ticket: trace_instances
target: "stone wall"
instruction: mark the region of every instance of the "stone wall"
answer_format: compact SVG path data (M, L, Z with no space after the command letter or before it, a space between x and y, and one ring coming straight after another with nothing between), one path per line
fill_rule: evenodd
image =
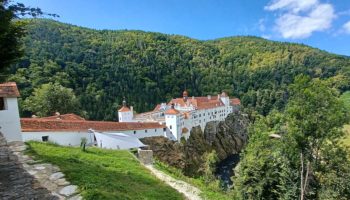
M153 164L153 151L151 150L143 150L139 149L138 152L138 158L140 161L142 163L146 165L151 164Z
M22 165L18 160L17 156L12 152L7 143L4 137L0 131L0 199L5 200L14 200L41 199L45 200L48 199L52 200L54 199L58 199L58 197L52 195L51 192L41 186L38 181L25 170Z

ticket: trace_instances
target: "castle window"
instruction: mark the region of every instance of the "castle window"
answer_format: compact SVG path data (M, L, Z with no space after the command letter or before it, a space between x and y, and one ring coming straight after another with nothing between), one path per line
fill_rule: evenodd
M170 129L172 129L172 125L170 125Z
M163 131L166 131L166 128L163 128Z
M157 129L155 129L155 132L157 132Z
M145 130L145 133L147 133L147 130Z
M135 135L136 133L136 131L132 131L134 132Z
M3 97L0 97L0 110L6 110L5 107L5 102Z

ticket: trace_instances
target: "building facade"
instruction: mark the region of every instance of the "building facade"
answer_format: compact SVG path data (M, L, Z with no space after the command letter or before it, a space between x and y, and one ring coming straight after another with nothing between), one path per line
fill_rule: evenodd
M86 138L88 144L96 144L97 142L93 133L88 130L93 130L100 133L111 134L119 134L121 133L138 139L147 137L160 136L168 137L173 139L166 127L166 126L156 122L122 122L100 121L90 121L74 114L70 114L60 115L58 114L54 116L39 118L21 118L20 122L21 122L23 142L32 140L37 141L48 141L63 145L76 146L80 145L82 138Z
M162 103L156 106L153 111L142 113L136 115L132 114L132 119L128 118L131 122L158 122L165 125L175 140L179 140L182 138L188 139L191 129L196 126L200 126L204 130L206 124L211 121L224 121L228 114L240 109L240 100L237 98L231 98L224 92L214 96L209 95L205 97L189 97L188 92L184 90L182 98L174 98L167 103ZM131 110L126 106L126 102L123 103L123 108L119 110L118 115L120 116L124 116L123 110ZM125 120L125 117L121 118Z
M17 98L20 96L16 83L12 82L8 82L10 83L6 83L0 84L0 130L4 136L6 138L7 142L22 141L20 123L19 111L18 106Z

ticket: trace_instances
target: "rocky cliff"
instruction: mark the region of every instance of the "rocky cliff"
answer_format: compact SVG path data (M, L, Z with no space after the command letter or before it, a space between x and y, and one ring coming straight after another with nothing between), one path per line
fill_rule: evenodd
M191 131L189 139L183 143L177 143L162 137L154 137L141 139L145 144L149 145L154 152L155 157L161 161L175 167L183 170L188 175L196 175L200 174L200 169L203 162L203 155L207 152L215 150L219 159L223 160L230 155L239 153L247 142L248 135L247 130L249 122L248 118L243 114L239 112L231 113L223 122L208 122L203 133L200 127L194 127Z

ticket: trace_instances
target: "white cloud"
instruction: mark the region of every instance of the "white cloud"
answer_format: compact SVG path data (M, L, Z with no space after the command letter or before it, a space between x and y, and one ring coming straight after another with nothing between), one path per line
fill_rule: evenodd
M346 33L350 34L350 21L349 21L343 25L343 28Z
M318 4L318 0L274 0L271 4L265 7L266 10L274 11L280 9L284 9L290 11L291 11L294 13L296 13L300 11L304 11L309 9L314 6Z
M281 10L282 12L280 16L275 20L275 28L283 38L299 39L304 38L311 36L314 32L328 30L331 26L333 21L336 17L333 6L330 4L323 3L319 3L318 0L274 0L272 3L265 7L266 10L272 11Z

